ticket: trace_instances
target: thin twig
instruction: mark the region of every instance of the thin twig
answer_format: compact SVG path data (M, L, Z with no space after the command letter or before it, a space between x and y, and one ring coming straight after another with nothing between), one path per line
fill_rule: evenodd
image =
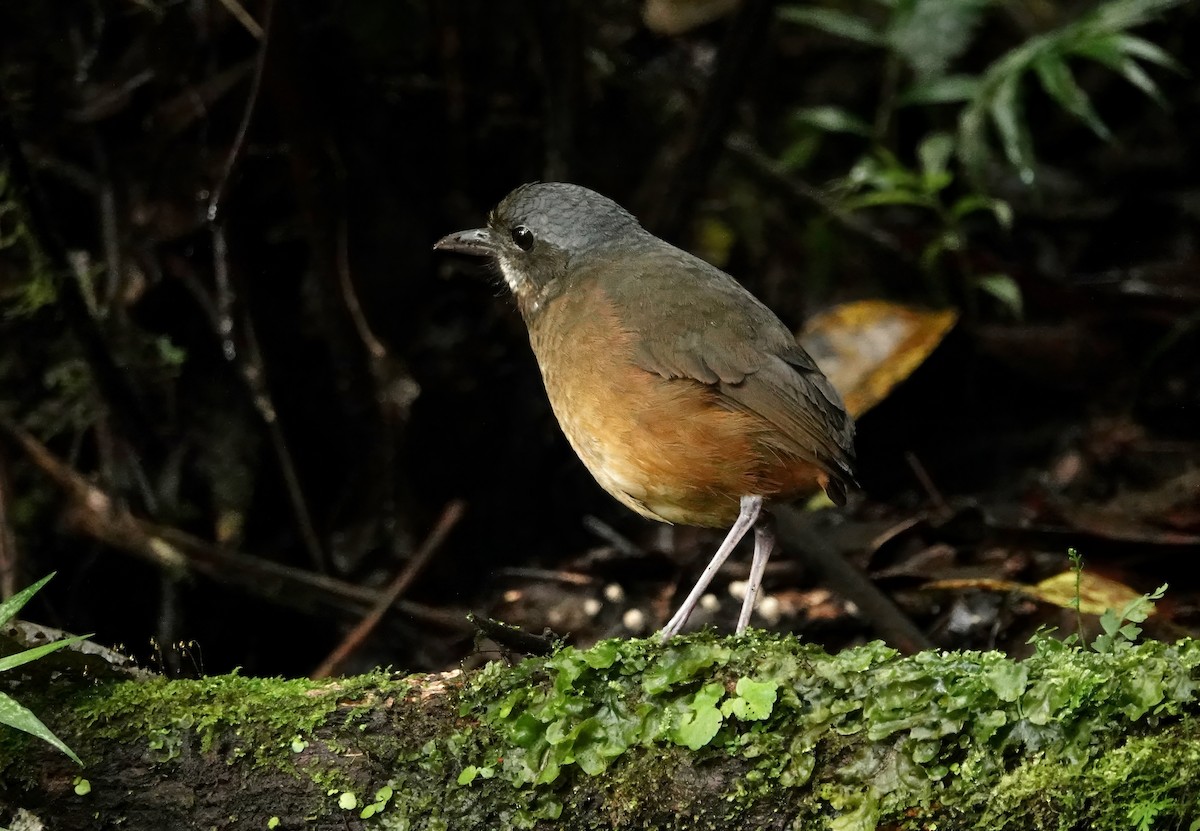
M383 375L381 370L374 362L384 361L388 354L387 349L375 334L364 313L352 277L349 258L348 206L346 176L345 168L337 154L332 152L331 157L339 190L340 211L337 219L336 240L336 267L343 300L357 334L367 350L372 361L372 372L379 387L378 392L382 392Z
M275 5L275 0L267 0L264 9L262 29L264 33L258 55L247 101L232 145L225 161L221 175L212 191L208 208L207 217L210 222L216 222L220 217L220 211L225 191L232 173L239 159L255 111L265 72L266 60L271 40L266 35L270 28Z
M250 34L257 40L262 40L264 33L263 27L259 25L244 7L236 0L218 0L221 4L246 30Z
M608 524L591 514L583 516L582 523L586 529L610 545L621 554L631 557L646 557L646 552L642 548Z
M422 570L430 558L441 546L464 513L465 505L460 499L449 503L427 537L414 553L409 562L382 594L374 607L310 675L313 680L329 677L337 672L346 659L358 649L380 622L386 613Z
M560 583L566 585L580 587L594 586L598 582L596 578L579 572L528 567L506 567L493 572L497 578L508 579L523 579L536 581Z
M101 236L105 262L105 287L102 317L111 313L120 294L124 274L119 237L119 225L116 192L112 179L108 155L97 131L91 130L91 140L99 187L97 197ZM81 279L87 279L87 275L81 275Z
M912 451L906 451L905 458L907 463L929 498L934 505L937 513L943 517L947 517L953 514L953 511L919 459Z
M504 649L524 655L549 655L562 638L547 628L542 635L533 634L513 625L489 618L470 614L467 619L478 628L480 633Z
M166 527L135 517L120 503L65 463L18 425L0 413L0 433L7 435L64 494L68 503L66 518L68 527L114 549L124 551L171 574L199 573L222 585L232 586L276 604L310 614L321 607L332 607L340 613L357 619L380 603L381 591L282 564L257 556L222 548L175 528ZM395 604L398 611L410 617L454 631L471 632L465 611L445 610L400 599Z
M385 528L399 524L397 489L394 477L385 474L396 467L396 436L419 389L406 367L391 355L383 341L378 338L365 315L353 278L349 252L349 204L347 172L335 147L328 154L333 166L338 193L339 209L336 221L334 264L343 302L355 332L367 352L366 363L373 389L370 400L375 406L378 423L374 445L376 470L383 471L379 521ZM392 534L392 548L397 555L406 542L405 535Z
M243 306L241 331L246 349L240 364L243 376L250 389L254 404L266 426L302 542L314 569L322 573L326 571L326 559L309 510L297 468L283 432L265 375L264 362L249 309ZM216 232L219 236L223 233L218 228Z
M207 214L213 246L214 278L216 286L216 326L225 359L236 363L249 388L254 406L266 425L271 445L276 456L302 543L314 568L322 573L326 570L325 557L300 482L298 472L282 431L267 383L264 365L249 311L243 308L240 332L246 353L240 355L235 338L233 307L236 301L228 259L228 243L221 213L224 197L232 174L240 158L260 95L270 43L269 35L264 34L257 58L249 94L231 147L219 178L211 194ZM267 0L264 13L264 32L269 33L275 0Z
M919 266L894 236L857 215L846 210L819 189L788 175L777 162L770 158L749 140L743 137L734 137L727 142L727 148L733 158L742 162L765 183L770 185L784 195L796 201L817 209L827 215L846 231L862 239L913 274L921 274Z

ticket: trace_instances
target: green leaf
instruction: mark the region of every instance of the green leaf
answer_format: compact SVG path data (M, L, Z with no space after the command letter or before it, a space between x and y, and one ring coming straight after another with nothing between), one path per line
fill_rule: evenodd
M742 721L764 720L769 717L776 702L779 685L777 681L756 681L748 677L743 677L738 680L735 690L736 697L727 700L721 707L721 712L726 715L732 714Z
M1019 286L1010 276L1003 274L992 274L976 278L976 285L979 289L997 299L1011 311L1015 317L1020 318L1023 314L1023 297Z
M1028 39L992 63L980 78L978 90L959 116L959 156L969 176L979 185L991 154L988 137L984 132L985 112L990 118L999 137L1004 156L1026 185L1034 181L1034 157L1031 134L1024 120L1021 85L1025 74L1035 71L1048 95L1105 140L1110 133L1093 108L1090 100L1076 82L1066 61L1069 56L1089 57L1116 72L1161 104L1162 95L1139 61L1177 69L1178 64L1158 46L1127 33L1127 29L1148 22L1164 10L1181 4L1183 0L1106 0L1095 5L1093 11L1079 19Z
M844 201L843 206L849 210L857 210L865 208L892 205L910 205L924 207L930 207L930 200L923 195L905 191L883 191L850 198Z
M999 224L1006 230L1012 229L1013 213L1011 206L1004 200L990 197L980 194L969 194L956 201L950 210L952 216L956 219L960 219L972 213L980 211L987 211L991 212Z
M907 0L899 4L889 23L886 35L887 44L908 63L919 80L944 76L946 67L965 50L989 0L956 0L950 3L943 0Z
M973 103L964 110L959 120L958 137L958 155L968 175L977 182L982 178L990 154L986 131L986 112L982 104L978 101Z
M979 713L976 717L974 735L976 740L980 742L986 742L1002 727L1008 722L1008 716L1004 710L992 710Z
M70 645L87 639L90 635L76 636L44 644L10 655L0 658L0 673L42 657L48 654Z
M1111 635L1116 633L1120 627L1120 623L1115 611L1110 608L1104 612L1099 621L1100 624L1105 633Z
M535 816L542 819L557 820L561 815L563 808L563 803L559 800L555 799L551 796L547 795L541 799L535 812Z
M33 596L39 590L51 579L56 575L52 573L14 595L0 604L0 625L8 623Z
M1167 584L1163 584L1153 592L1135 598L1127 603L1120 613L1119 618L1124 621L1132 621L1136 623L1144 622L1155 611L1154 601L1162 599L1168 587Z
M1170 55L1157 45L1142 38L1125 33L1119 33L1114 36L1115 44L1120 51L1129 55L1172 70L1181 74L1186 74L1186 69L1181 65Z
M478 776L479 770L477 766L473 765L468 765L462 770L457 778L457 784L461 786L469 784Z
M791 118L798 123L817 128L825 132L844 133L866 137L871 135L871 127L867 122L842 108L833 106L823 106L798 109Z
M1187 2L1187 0L1108 0L1097 5L1094 11L1080 22L1096 30L1103 31L1123 30L1149 22L1162 12Z
M1081 56L1089 58L1104 65L1121 75L1130 83L1155 101L1161 106L1166 107L1167 103L1157 85L1137 62L1121 49L1119 42L1124 36L1113 35L1094 41L1076 52Z
M607 769L611 761L625 752L636 735L623 736L615 731L607 731L599 718L586 719L579 727L573 748L574 760L585 773L595 776ZM615 729L618 725L608 725Z
M872 791L868 791L867 795L858 798L857 803L848 810L840 808L839 812L828 820L828 828L832 831L874 831L878 828L881 811L878 803L879 799Z
M79 765L83 764L79 757L56 736L29 710L4 693L0 693L0 723L28 733L47 742L68 756Z
M534 780L533 784L538 785L545 785L554 782L558 777L561 770L561 766L558 760L548 755L541 769Z
M714 682L706 685L695 693L685 712L684 719L672 732L672 740L694 751L706 746L716 735L722 722L722 715L716 704L724 694L724 688L722 684Z
M956 228L945 228L930 241L923 249L918 261L923 271L932 273L940 257L947 251L960 251L964 246L964 239Z
M918 146L917 153L922 170L927 176L931 174L942 174L947 171L949 161L954 151L955 143L954 137L947 133L941 132L932 132L923 139ZM940 190L950 183L948 182L931 190Z
M865 156L852 167L845 180L845 185L852 190L870 189L876 191L902 191L916 193L921 190L922 182L921 177L906 168L891 154L883 148L877 148L874 156Z
M1020 707L1026 718L1034 725L1043 726L1052 722L1057 716L1059 710L1071 699L1072 691L1068 689L1057 679L1046 677L1028 689L1021 698Z
M689 643L679 647L668 646L662 654L644 673L642 679L643 690L650 695L654 695L665 692L678 683L692 679L702 670L710 666L728 660L729 649L715 644Z
M1028 684L1028 667L1024 664L1007 661L999 661L987 668L983 675L983 679L1000 700L1006 702L1016 702L1024 692Z
M1042 54L1034 62L1034 68L1043 88L1052 97L1065 109L1085 123L1102 139L1111 140L1112 134L1096 113L1088 97L1075 81L1074 77L1065 61L1056 54Z
M868 22L858 17L839 11L808 6L788 6L779 10L778 15L780 19L788 22L811 26L829 34L873 46L883 46L884 37Z
M819 149L822 141L822 135L808 130L806 134L791 142L781 154L778 160L779 165L784 171L791 172L798 171L806 167Z
M612 666L618 657L619 645L616 641L610 640L597 643L594 647L582 653L583 659L588 666L594 669L606 669Z
M1158 800L1151 802L1138 803L1129 807L1127 811L1127 817L1135 831L1150 831L1156 827L1156 820L1160 812L1178 807L1173 800Z
M1028 130L1023 121L1023 110L1020 86L1021 75L1015 73L1004 78L998 85L989 107L989 112L999 134L1005 155L1011 165L1016 168L1024 184L1032 184L1034 177L1032 143Z
M898 98L898 104L902 106L949 103L974 100L979 93L981 87L979 77L959 74L937 77L916 83L901 94Z

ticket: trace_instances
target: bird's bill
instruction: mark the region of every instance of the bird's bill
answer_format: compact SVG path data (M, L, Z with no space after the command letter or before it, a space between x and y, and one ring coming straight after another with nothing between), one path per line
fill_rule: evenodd
M434 249L476 256L495 256L496 248L489 230L485 228L457 232L446 236L435 243Z

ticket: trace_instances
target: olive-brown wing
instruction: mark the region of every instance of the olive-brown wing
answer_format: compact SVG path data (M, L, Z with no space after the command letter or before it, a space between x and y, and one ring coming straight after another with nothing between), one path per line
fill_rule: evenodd
M854 427L836 391L778 318L729 275L676 248L646 253L632 260L619 280L605 280L605 290L611 295L622 326L634 336L633 360L639 367L664 378L688 378L716 389L723 406L756 414L777 429L771 439L778 451L816 464L830 476L826 487L834 501L843 501L846 487L854 482L852 468Z

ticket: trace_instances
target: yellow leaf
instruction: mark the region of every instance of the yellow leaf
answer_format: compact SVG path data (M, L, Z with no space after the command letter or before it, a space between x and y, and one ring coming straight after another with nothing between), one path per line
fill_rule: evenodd
M1109 609L1120 610L1133 600L1140 597L1140 593L1117 581L1084 571L1080 576L1079 587L1080 611L1086 614L1100 615ZM1066 608L1073 608L1076 591L1076 573L1068 571L1058 574L1024 590L1026 594L1039 600Z
M1065 608L1073 608L1076 595L1076 574L1072 570L1052 576L1033 586L1005 580L987 578L951 579L933 581L924 585L923 590L953 591L970 590L988 591L1000 593L1018 593L1031 599ZM1080 611L1085 614L1100 615L1109 609L1120 610L1141 594L1119 582L1084 571L1079 578Z
M843 398L849 413L857 418L884 399L892 389L911 374L933 351L957 321L957 314L954 310L924 311L880 300L866 300L839 305L809 320L799 337L800 343L812 356Z

